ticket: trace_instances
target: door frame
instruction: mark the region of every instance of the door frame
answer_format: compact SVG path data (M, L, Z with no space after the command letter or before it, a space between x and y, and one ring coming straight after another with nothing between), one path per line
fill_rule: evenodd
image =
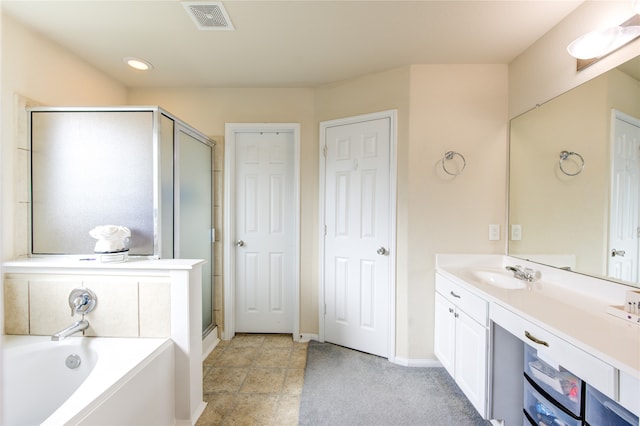
M231 340L235 335L235 299L236 277L235 269L236 259L236 251L233 243L235 226L235 176L236 170L235 163L236 133L243 132L273 132L280 131L293 133L294 145L293 171L294 237L294 275L292 305L293 327L293 339L297 341L300 336L300 197L300 124L296 123L225 123L224 157L224 203L223 248L224 262L223 275L224 325L222 335L223 340Z
M325 342L325 285L324 268L325 260L324 256L325 250L325 192L326 170L325 141L328 128L341 125L345 125L387 118L390 122L389 183L389 256L388 339L388 358L389 362L395 362L396 326L396 250L397 246L396 242L397 222L396 218L397 202L397 110L395 109L320 122L319 151L319 237L319 277L318 286L319 342Z

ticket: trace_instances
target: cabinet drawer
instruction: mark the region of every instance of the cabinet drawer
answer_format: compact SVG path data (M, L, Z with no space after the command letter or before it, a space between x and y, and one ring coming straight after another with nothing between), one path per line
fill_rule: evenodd
M483 299L468 291L459 285L441 275L436 272L436 291L459 308L476 321L485 326L487 325L488 311L488 303Z
M617 371L610 365L558 337L545 329L494 303L491 305L490 314L491 320L512 334L537 350L537 356L549 364L557 367L561 366L572 372L585 382L589 383L611 398L617 397Z

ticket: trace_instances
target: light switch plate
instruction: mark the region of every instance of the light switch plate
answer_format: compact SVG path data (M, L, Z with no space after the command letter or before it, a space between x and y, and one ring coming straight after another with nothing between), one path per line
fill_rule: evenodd
M518 241L522 239L522 229L520 224L515 224L511 225L511 240L514 241Z
M498 224L490 224L489 227L489 240L492 241L496 241L500 240L500 225Z

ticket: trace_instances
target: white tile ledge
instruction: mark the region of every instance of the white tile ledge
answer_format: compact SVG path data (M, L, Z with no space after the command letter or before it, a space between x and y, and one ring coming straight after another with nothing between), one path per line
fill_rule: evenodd
M113 271L122 270L191 270L196 266L207 262L201 259L153 259L129 257L128 261L121 263L102 263L96 260L79 260L81 259L94 258L94 255L83 255L81 256L48 256L24 258L3 262L2 266L3 272L26 272L30 270L52 269L61 270L109 270Z

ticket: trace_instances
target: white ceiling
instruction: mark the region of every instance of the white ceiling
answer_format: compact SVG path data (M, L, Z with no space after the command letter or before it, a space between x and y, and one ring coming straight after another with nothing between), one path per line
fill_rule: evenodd
M446 63L509 63L578 6L583 0L415 1L270 1L225 1L224 5L236 31L200 31L178 0L86 0L62 1L2 0L2 11L58 43L128 87L308 87L411 64ZM154 69L146 73L127 69L122 57L137 56L152 62Z

